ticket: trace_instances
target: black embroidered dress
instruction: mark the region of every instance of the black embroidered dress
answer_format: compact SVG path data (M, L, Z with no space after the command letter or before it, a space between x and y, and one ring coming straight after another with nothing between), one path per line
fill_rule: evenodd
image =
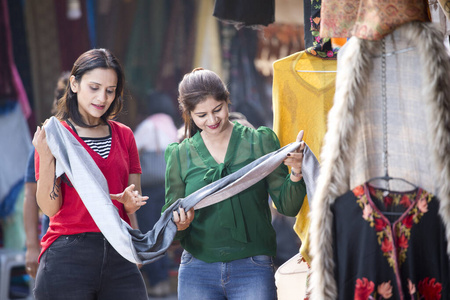
M447 244L444 225L438 213L439 203L437 197L420 188L409 192L397 192L380 189L364 184L337 198L330 209L334 217L333 230L333 246L335 266L335 277L338 289L338 299L450 299L450 261L446 252Z

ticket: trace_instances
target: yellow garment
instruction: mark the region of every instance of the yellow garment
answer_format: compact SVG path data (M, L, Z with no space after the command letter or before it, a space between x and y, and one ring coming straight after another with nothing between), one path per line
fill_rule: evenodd
M194 60L194 68L199 67L216 72L222 78L222 61L219 30L219 22L211 13L214 9L214 1L197 1L197 14L196 29L197 27Z
M337 60L325 60L301 51L274 62L273 67L274 71L273 78L273 107L274 117L273 128L278 136L282 146L294 141L299 131L303 129L304 133L303 139L307 144L320 162L320 151L326 130L326 121L327 115L333 103L333 98L335 91L335 84L336 72L327 72L337 70ZM294 229L302 242L300 252L307 262L311 262L308 253L308 233L310 222L308 215L309 211L308 201L305 201L297 217Z

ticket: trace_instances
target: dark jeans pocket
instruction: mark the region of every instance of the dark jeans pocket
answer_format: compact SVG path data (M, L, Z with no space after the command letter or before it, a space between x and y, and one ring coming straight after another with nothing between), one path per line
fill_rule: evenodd
M49 246L48 250L58 252L63 251L68 248L70 248L76 245L84 238L84 234L77 234L73 235L63 235L59 237Z

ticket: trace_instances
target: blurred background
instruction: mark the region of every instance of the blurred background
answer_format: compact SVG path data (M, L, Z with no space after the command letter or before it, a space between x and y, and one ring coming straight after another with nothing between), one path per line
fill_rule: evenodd
M275 2L275 22L266 26L237 28L213 16L214 0L23 0L1 0L3 13L9 20L4 29L11 36L0 41L1 59L12 59L20 76L31 110L28 121L32 129L50 116L54 87L58 77L64 71L70 71L75 60L82 53L91 48L108 48L118 57L124 68L128 87L125 103L125 111L118 119L133 129L156 106L173 116L177 126L182 123L177 106L177 86L183 75L198 66L217 72L228 85L232 96L231 110L243 113L254 126L271 125L272 119L271 99L272 73L272 61L304 49L303 1L279 0Z

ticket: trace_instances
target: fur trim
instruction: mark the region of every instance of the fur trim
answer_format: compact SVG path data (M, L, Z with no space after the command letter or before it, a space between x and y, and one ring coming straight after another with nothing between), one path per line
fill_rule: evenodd
M328 116L328 130L325 136L321 156L321 171L318 181L315 196L312 202L310 217L311 221L310 232L310 254L312 258L311 266L312 270L309 286L312 300L318 300L337 299L337 288L334 276L334 266L332 243L333 218L330 208L336 198L342 195L350 189L349 182L349 175L346 170L351 158L351 143L353 139L354 127L358 120L358 101L365 101L365 97L368 79L372 68L372 53L380 47L380 41L373 41L363 40L353 37L346 44L347 49L338 60L338 76L336 82L335 102ZM450 76L450 61L444 45L442 33L430 23L413 22L400 27L403 36L413 45L417 47L423 67L423 98L428 107L427 118L429 125L430 138L429 143L432 148L435 177L441 187L438 193L440 201L440 213L446 227L447 240L450 241ZM450 256L450 242L447 251Z

